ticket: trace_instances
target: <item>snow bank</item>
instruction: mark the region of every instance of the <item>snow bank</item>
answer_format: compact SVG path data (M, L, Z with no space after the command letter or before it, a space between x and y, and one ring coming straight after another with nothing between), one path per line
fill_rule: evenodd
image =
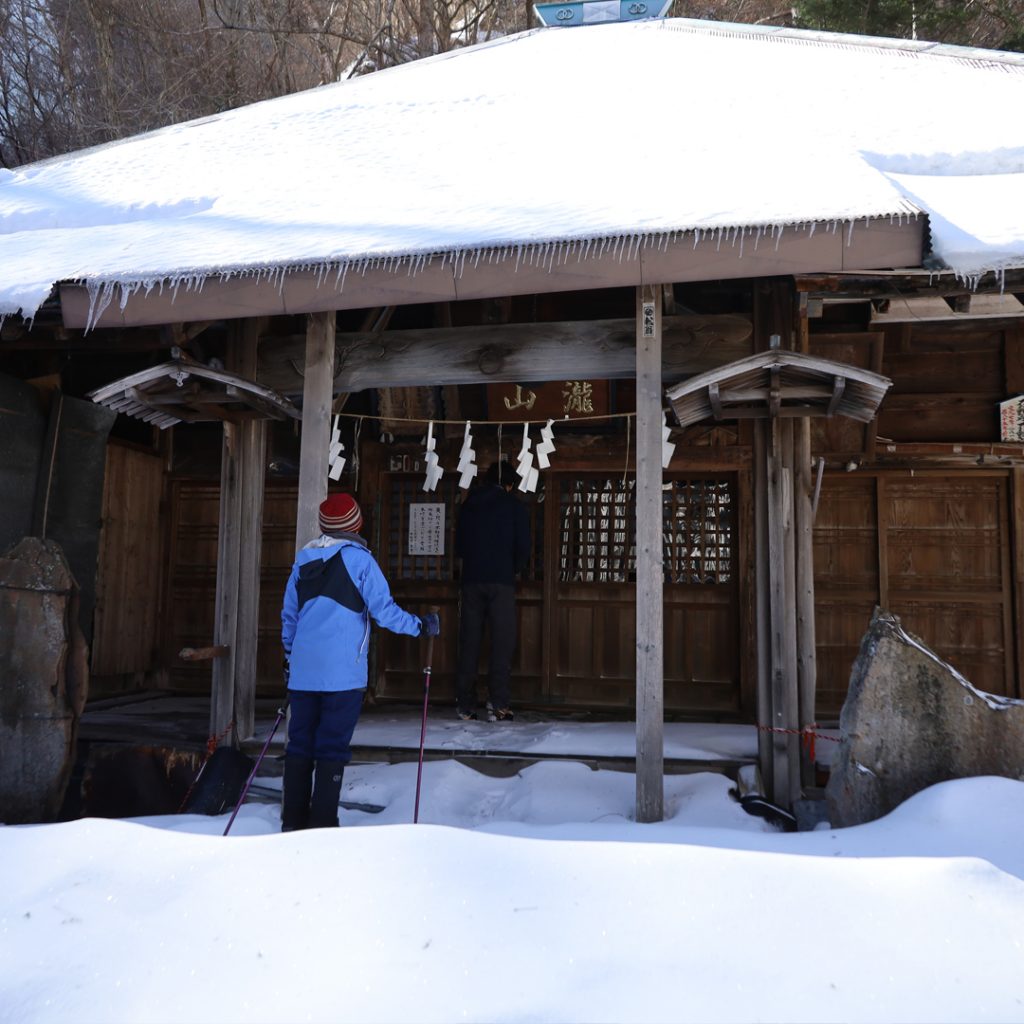
M0 1022L398 1021L1020 1021L1024 1002L1019 953L1024 942L1024 893L1019 838L1024 832L1024 782L974 778L934 787L879 823L842 833L768 834L757 824L706 831L707 845L692 842L703 830L688 821L697 795L720 824L733 814L719 778L698 775L675 780L674 818L660 825L605 824L604 842L571 839L550 843L543 820L559 802L566 822L621 808L620 776L601 771L583 788L558 770L477 784L505 792L501 806L533 831L517 838L435 823L228 837L185 833L222 824L199 818L148 819L150 824L88 820L59 825L0 829L5 885L0 901ZM450 806L459 821L478 816L481 794L464 775L430 766L425 804ZM269 831L276 826L273 809L248 806L237 823ZM410 765L365 769L408 782ZM986 858L997 847L1016 859L999 867ZM765 845L758 851L741 847L752 838Z

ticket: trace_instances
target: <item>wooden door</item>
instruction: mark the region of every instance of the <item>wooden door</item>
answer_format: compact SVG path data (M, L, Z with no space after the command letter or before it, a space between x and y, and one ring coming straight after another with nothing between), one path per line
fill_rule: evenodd
M162 651L172 689L209 694L211 682L211 662L188 663L176 657L183 647L203 647L212 644L214 633L220 487L216 481L176 479L170 487L170 535ZM291 482L268 481L264 496L257 659L257 691L271 697L283 693L281 630L281 604L294 556L297 487Z
M547 529L555 544L549 546L547 563L550 642L544 693L549 703L625 709L635 705L636 624L635 605L635 508L633 475L570 472L552 474L549 484L558 500L548 510ZM665 575L664 598L664 670L666 711L735 714L740 708L738 607L736 481L731 475L698 475L666 474L663 497Z
M635 512L633 475L547 471L536 495L523 497L531 513L533 559L517 591L519 638L512 676L513 702L523 704L628 710L635 705ZM675 712L735 714L739 711L740 654L738 620L736 480L734 476L669 474L664 493L665 553L665 708ZM434 603L441 608L442 635L434 650L430 691L440 700L453 699L458 613L454 528L461 494L454 480L443 479L435 493L422 492L422 474L384 473L378 547L381 563L398 604L417 612ZM382 631L377 634L376 694L384 699L421 699L423 690L423 647ZM444 506L444 552L428 556L408 553L411 507L423 502ZM480 668L481 694L486 671L486 645Z
M875 605L898 614L905 626L983 691L1016 696L1014 618L1011 569L1010 478L1006 472L882 472L826 476L814 530L818 693L818 717L836 718L846 694L851 668Z
M447 472L434 492L423 492L423 473L383 472L379 489L381 509L374 545L394 598L401 607L418 614L435 605L440 609L442 632L433 649L431 694L441 701L453 701L458 638L458 599L457 561L454 552L455 525L459 506L466 492L458 488L455 474ZM512 691L515 702L536 704L542 700L542 619L544 530L542 525L543 485L537 495L520 496L530 511L533 554L523 578L516 588L519 639L512 667ZM376 696L386 699L422 700L424 644L380 630L375 632L374 673ZM443 509L443 541L438 554L410 554L410 532L417 505L440 505ZM481 694L483 698L488 646L485 638L480 667Z
M158 627L161 596L161 576L164 563L164 535L160 527L164 477L163 457L113 442L107 446L97 578L96 601L90 671L94 678L117 676L125 686L151 682L158 667Z

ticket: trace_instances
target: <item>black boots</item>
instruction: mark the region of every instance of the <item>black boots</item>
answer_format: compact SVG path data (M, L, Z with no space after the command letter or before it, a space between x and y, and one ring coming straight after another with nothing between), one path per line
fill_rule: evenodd
M338 827L338 809L345 763L319 760L315 762L315 783L314 778L314 760L308 757L286 754L283 790L282 821L282 832L309 828Z
M309 814L308 827L312 828L331 827L339 827L338 810L345 763L341 762L317 760L316 765L315 780Z
M308 827L310 812L310 802L313 780L314 763L312 758L303 756L286 754L283 787L282 820L282 833Z

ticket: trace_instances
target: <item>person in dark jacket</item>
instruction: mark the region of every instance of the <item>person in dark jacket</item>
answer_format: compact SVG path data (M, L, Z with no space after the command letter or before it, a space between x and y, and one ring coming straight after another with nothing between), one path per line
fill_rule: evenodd
M515 580L527 567L530 551L530 530L528 510L511 492L517 477L511 465L497 461L489 469L482 483L471 490L462 506L456 525L456 554L461 560L459 643L456 683L457 713L462 720L476 719L476 676L485 622L490 626L490 652L488 686L488 717L492 720L507 721L513 718L510 702L511 661L516 642Z
M338 826L338 807L344 768L351 758L350 741L358 720L367 684L367 660L371 620L393 632L413 636L439 634L437 613L420 617L400 608L394 601L382 571L358 533L363 524L360 508L351 494L332 494L319 507L320 536L300 550L289 576L282 609L282 633L290 713L283 788L282 831Z

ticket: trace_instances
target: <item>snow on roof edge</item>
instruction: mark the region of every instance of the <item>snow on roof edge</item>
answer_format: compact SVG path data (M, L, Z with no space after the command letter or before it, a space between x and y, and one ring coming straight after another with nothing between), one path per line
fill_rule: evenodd
M717 239L719 245L739 246L741 259L746 241L753 238L756 248L762 238L774 239L777 248L786 230L807 231L811 236L819 229L835 232L843 225L851 236L857 222L914 220L927 214L907 200L900 200L899 209L840 218L679 229L512 242L488 242L445 250L429 249L417 251L355 255L339 258L312 259L256 266L189 268L173 273L138 276L103 275L66 281L86 288L91 298L86 331L90 330L113 301L116 288L120 290L120 307L123 311L131 297L140 291L147 295L155 288L162 294L166 287L176 295L180 288L201 291L206 279L217 278L223 282L236 278L251 278L277 284L280 291L288 273L315 272L321 285L333 274L338 294L342 294L348 273L362 274L374 270L397 273L404 269L411 278L437 260L441 268L451 265L457 280L469 265L474 268L487 261L515 259L514 272L521 266L546 267L549 272L575 258L579 262L608 255L621 262L638 260L641 250L662 249L692 235L694 247L705 239ZM46 297L37 305L25 319L30 321ZM20 311L0 309L0 318Z
M1003 67L1024 72L1024 53L964 46L930 41L794 28L785 26L771 26L681 18L672 18L661 22L666 28L683 31L703 32L738 37L754 37L813 45L828 45L843 48L862 48L898 52L904 55L945 57L975 66Z

